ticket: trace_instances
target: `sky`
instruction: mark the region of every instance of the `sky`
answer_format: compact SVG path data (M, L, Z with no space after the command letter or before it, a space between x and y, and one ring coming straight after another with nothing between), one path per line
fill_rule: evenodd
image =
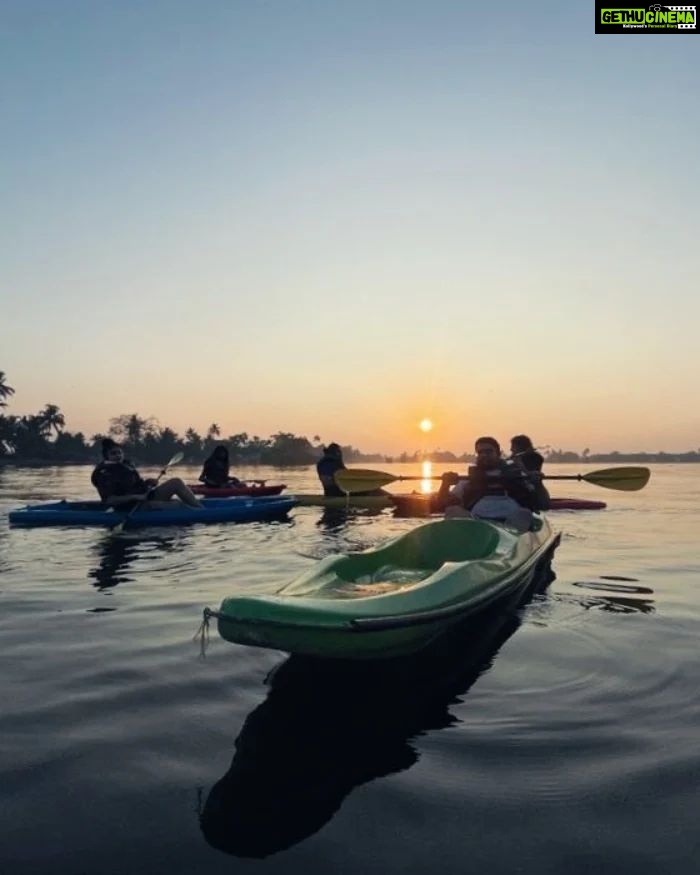
M16 392L6 413L25 414L58 403L71 431L104 432L113 416L137 412L181 432L217 423L225 434L269 435L282 431L384 453L434 449L469 450L478 435L528 433L536 445L575 450L678 451L700 448L699 247L700 40L691 35L595 35L593 2L471 3L466 0L233 0L0 0L0 368ZM435 426L427 436L417 426L426 416Z

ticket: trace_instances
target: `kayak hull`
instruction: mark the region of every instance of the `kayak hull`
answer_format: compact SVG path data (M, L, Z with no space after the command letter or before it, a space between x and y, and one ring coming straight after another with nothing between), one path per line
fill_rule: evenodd
M180 525L199 523L243 522L282 519L296 503L292 497L265 497L253 498L203 499L203 509L189 508L173 500L173 507L160 510L136 510L131 515L105 510L99 502L81 502L63 501L25 507L9 512L10 525L26 527L57 526L98 526L113 527L125 521L128 528Z
M413 493L404 495L393 495L393 501L396 515L403 517L427 517L438 512L433 509L433 496L426 494ZM550 511L569 510L598 510L607 508L606 503L601 501L570 498L551 498Z
M552 498L551 503L550 510L597 510L606 508L607 504L602 501L582 499L562 498Z
M286 484L272 485L268 486L259 484L224 487L211 487L200 484L189 484L189 487L194 494L214 498L239 497L263 497L279 495L286 487Z
M300 506L315 506L334 509L358 508L363 509L379 509L394 507L393 497L388 495L359 495L339 496L328 496L320 494L297 494L295 498Z
M265 647L308 656L341 659L382 659L405 655L421 649L452 625L522 591L531 584L540 566L550 558L558 540L546 519L537 518L538 530L520 534L503 526L480 520L458 519L431 521L372 550L327 558L274 595L226 598L216 613L220 636L229 642Z

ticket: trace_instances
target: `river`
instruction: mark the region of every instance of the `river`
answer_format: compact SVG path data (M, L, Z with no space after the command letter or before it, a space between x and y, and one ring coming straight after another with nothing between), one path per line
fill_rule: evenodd
M0 858L3 872L78 875L300 873L551 875L688 875L699 864L700 664L700 465L653 465L651 481L641 492L618 492L583 483L554 483L552 495L605 499L607 510L549 514L562 539L553 561L554 581L518 610L497 616L430 662L408 663L400 671L350 671L223 642L214 627L205 657L194 639L205 606L215 607L230 593L273 591L326 555L370 547L422 522L395 518L390 510L330 515L317 508L294 508L287 521L127 531L117 537L100 529L9 529L6 511L31 501L92 497L88 468L0 469L0 738L0 800L2 811ZM250 468L235 473L288 484L287 492L318 492L314 469ZM550 466L549 473L570 473L595 467ZM380 466L396 473L418 473L415 466ZM193 481L199 471L181 467L176 473Z

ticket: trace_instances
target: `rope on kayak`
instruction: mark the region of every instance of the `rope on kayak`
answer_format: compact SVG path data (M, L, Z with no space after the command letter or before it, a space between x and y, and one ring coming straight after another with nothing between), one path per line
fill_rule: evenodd
M209 624L212 617L219 618L219 613L206 606L203 611L203 618L192 640L199 641L200 647L200 658L206 658L206 651L208 647L210 639Z

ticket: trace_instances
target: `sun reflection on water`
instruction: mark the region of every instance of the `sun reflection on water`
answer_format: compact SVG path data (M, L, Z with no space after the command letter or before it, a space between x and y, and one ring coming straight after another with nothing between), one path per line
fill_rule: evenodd
M424 460L421 464L421 475L423 479L420 482L420 491L424 494L429 493L433 491L432 472L432 462L429 460Z

